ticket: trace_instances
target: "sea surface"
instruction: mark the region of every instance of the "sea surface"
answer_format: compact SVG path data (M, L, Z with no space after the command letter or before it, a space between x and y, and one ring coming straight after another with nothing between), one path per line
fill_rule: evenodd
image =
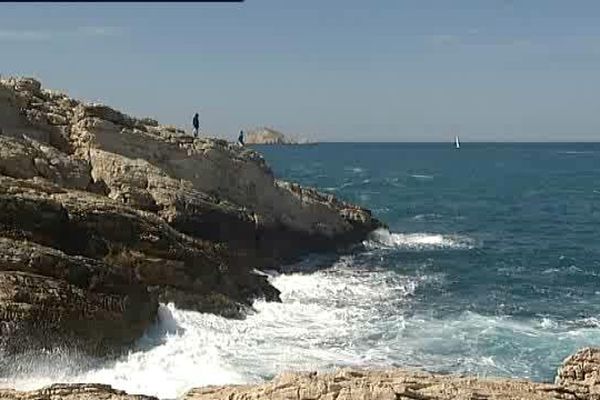
M162 305L159 321L127 356L111 363L87 360L72 354L56 354L44 359L26 357L15 366L14 376L2 377L2 386L36 388L52 382L103 382L128 391L173 398L198 385L258 382L285 370L330 369L339 366L394 366L487 376L520 377L549 382L563 358L583 346L600 345L600 144L465 144L457 151L449 144L400 144L364 143L297 146L258 146L278 177L308 185L372 209L375 215L389 225L389 230L380 230L347 253L312 256L298 264L286 267L283 274L271 273L271 282L282 291L282 304L256 301L255 312L243 321L234 321Z

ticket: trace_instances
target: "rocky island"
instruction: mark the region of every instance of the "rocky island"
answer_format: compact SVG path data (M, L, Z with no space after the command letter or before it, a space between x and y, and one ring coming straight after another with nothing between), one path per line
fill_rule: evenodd
M108 106L81 102L61 93L42 89L40 82L30 78L11 78L0 81L0 319L1 375L14 369L14 356L36 349L71 348L96 356L112 356L129 348L155 320L159 302L174 302L179 308L218 314L229 318L243 318L257 297L278 302L279 293L257 269L273 268L311 252L338 249L363 240L369 233L383 225L367 210L312 189L277 180L259 153L221 140L181 136L181 130L161 125L155 119L130 117ZM271 382L258 385L198 388L183 396L188 400L217 399L561 399L565 400L600 399L600 350L585 349L566 360L553 384L520 380L487 379L402 370L341 370L336 372L283 374ZM35 391L0 390L1 399L154 399L148 396L128 394L101 384L57 384Z
M311 142L304 140L299 140L292 138L288 137L281 132L271 128L264 127L258 129L250 130L246 135L245 142L248 144L281 145L288 145L311 144Z

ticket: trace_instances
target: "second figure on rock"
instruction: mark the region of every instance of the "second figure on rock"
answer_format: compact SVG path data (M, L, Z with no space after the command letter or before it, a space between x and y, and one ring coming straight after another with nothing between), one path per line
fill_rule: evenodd
M199 114L197 113L195 113L192 123L193 127L193 133L195 137L198 137L199 131Z

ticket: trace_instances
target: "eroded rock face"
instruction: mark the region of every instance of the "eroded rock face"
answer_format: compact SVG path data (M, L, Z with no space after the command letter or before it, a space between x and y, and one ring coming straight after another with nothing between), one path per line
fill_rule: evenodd
M9 356L36 348L70 347L92 354L105 354L132 344L148 327L154 320L158 305L155 297L147 291L146 286L130 271L82 256L70 256L58 250L26 241L0 238L0 342L3 356L0 362L0 371L10 371L14 367Z

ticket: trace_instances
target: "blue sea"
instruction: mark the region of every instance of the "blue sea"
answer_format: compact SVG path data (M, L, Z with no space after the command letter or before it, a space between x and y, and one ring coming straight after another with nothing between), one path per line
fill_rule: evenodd
M83 370L67 357L62 367L38 365L17 381L19 387L37 387L56 381L104 382L129 391L174 398L193 386L264 381L285 370L328 369L342 366L423 368L430 371L524 378L550 382L563 358L581 347L600 344L600 144L465 144L457 151L451 144L385 143L331 144L299 146L257 146L279 178L312 186L368 208L390 228L378 231L344 254L315 255L283 269L284 273L270 273L271 282L282 291L282 304L256 301L255 312L243 321L232 321L211 315L179 310L171 305L161 305L159 322L130 354L117 361Z

